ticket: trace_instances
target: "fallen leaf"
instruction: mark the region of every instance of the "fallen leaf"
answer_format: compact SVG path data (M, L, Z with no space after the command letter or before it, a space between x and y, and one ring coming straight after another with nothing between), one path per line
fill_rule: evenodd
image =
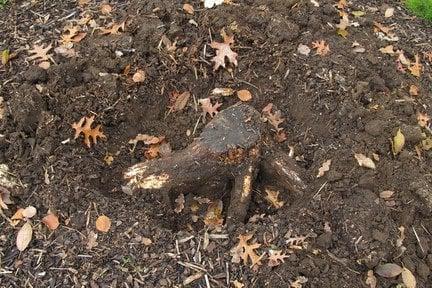
M396 134L391 142L392 146L392 151L394 156L395 156L401 152L405 144L405 138L400 129L399 128Z
M341 17L340 22L340 23L335 25L335 26L337 29L337 34L345 38L349 35L348 31L346 30L350 25L349 21L348 16L349 15L345 14Z
M403 243L403 240L404 242L406 236L405 235L405 227L401 226L397 229L400 231L400 235L397 240L396 243L396 247L402 247Z
M62 34L61 39L61 43L64 45L72 42L77 43L84 39L87 34L88 33L83 32L79 32L81 28L77 26L69 26L64 29L65 33Z
M375 276L374 275L373 270L369 270L367 273L367 277L365 282L368 286L369 284L369 288L376 288L377 286L377 280Z
M394 8L388 8L385 10L384 17L387 18L392 17L394 14Z
M5 66L7 66L5 65L9 62L10 56L10 50L8 49L6 49L2 51L1 60L2 65Z
M114 159L113 155L109 153L107 153L104 157L103 159L105 163L109 166L113 163Z
M331 158L330 160L325 161L319 169L317 176L317 178L324 176L325 172L329 171L330 170L330 166L332 162Z
M219 95L226 96L230 96L234 94L235 90L231 88L214 88L211 93L213 95Z
M423 140L422 139L421 148L426 151L427 151L431 149L432 149L432 137L429 137L427 138Z
M205 121L206 115L209 114L212 119L219 111L217 109L223 104L221 103L216 102L216 104L212 105L210 98L204 98L197 101L201 104L201 107L203 111L202 113L203 121Z
M365 15L365 12L363 11L354 11L350 13L356 18L359 18Z
M234 282L230 282L233 284L234 288L241 288L245 287L245 285L237 280L232 281Z
M397 276L402 273L403 269L398 265L393 263L385 263L387 264L378 265L375 269L375 273L382 277L387 278L392 278Z
M102 4L100 7L100 10L103 15L106 15L111 14L112 10L112 8L109 4L105 3L106 4Z
M223 209L223 203L221 200L217 200L210 203L209 204L206 211L203 221L207 226L211 227L215 227L222 226L223 224L223 219L222 215Z
M69 46L67 45L62 45L60 46L55 48L54 51L54 52L63 56L69 58L77 57L79 55L78 52L76 52L74 48L69 48Z
M10 191L4 187L0 186L0 210L3 209L7 210L8 208L7 204L13 204L13 203L10 198ZM0 173L0 176L3 176L3 173ZM2 170L1 172L3 172Z
M304 284L308 282L308 278L307 278L303 276L298 276L295 281L290 284L290 288L303 288L303 284Z
M312 48L316 49L316 55L324 56L328 54L330 52L329 45L323 40L318 41L312 42Z
M250 91L243 89L245 90L241 90L237 91L237 95L240 100L244 102L250 101L252 99L252 95Z
M287 255L282 253L282 250L276 250L270 249L268 255L269 253L268 262L268 266L271 267L275 267L281 264L282 263L284 263L284 259L290 257Z
M165 137L163 136L158 137L145 134L137 134L137 135L134 139L130 139L128 143L131 144L133 144L133 148L130 150L133 152L135 150L136 146L140 141L144 143L145 145L149 145L150 146L162 143L165 139Z
M98 217L96 221L96 229L101 232L103 232L105 233L109 231L111 226L111 222L110 218L104 215L102 215Z
M425 113L418 113L417 115L418 125L423 128L428 126L429 121L431 120L429 116Z
M373 160L367 157L363 154L359 153L357 153L353 155L356 159L358 163L361 167L365 167L371 169L376 169L375 162L374 164Z
M413 96L418 96L419 94L419 90L417 86L415 85L410 85L409 92L410 95Z
M384 199L388 199L392 197L393 196L395 192L390 190L388 190L380 192L379 197L380 195L380 198Z
M281 208L284 204L284 201L279 201L278 196L279 198L280 191L273 189L269 187L266 187L265 190L266 194L265 198L273 207L277 209Z
M120 30L124 32L125 28L125 21L124 21L119 24L112 23L109 27L101 29L101 34L104 35L116 35L121 34Z
M275 128L277 132L278 132L284 129L278 125L282 124L285 120L286 119L282 117L281 111L276 109L274 105L271 102L264 107L262 111L265 119L267 121ZM273 112L271 111L276 110Z
M94 121L95 116L90 116L92 117L82 117L77 123L73 123L71 128L75 129L75 132L74 139L77 139L80 135L82 132L84 136L84 141L85 145L89 148L91 147L91 138L93 142L93 144L97 144L97 138L106 139L106 137L100 129L101 129L101 125L100 124L95 127L96 128L91 128L91 126Z
M141 241L141 243L145 245L145 246L149 246L153 243L151 239L146 237L143 237Z
M42 222L51 230L56 230L60 224L58 218L55 214L49 213L44 217L42 218Z
M146 75L145 77L145 72L142 70L137 70L135 74L134 74L132 78L133 82L137 83L141 83L145 81Z
M18 232L16 240L16 245L19 251L24 251L27 247L31 241L32 239L33 230L31 224L28 222L26 222L21 228Z
M277 133L276 131L274 138L275 136L275 140L279 143L281 143L287 140L287 136L285 132L283 131L278 131Z
M311 50L308 46L303 44L299 44L298 49L297 47L297 52L300 54L307 56L309 55Z
M189 91L186 91L182 93L176 92L178 91L173 91L170 95L170 101L171 105L169 107L168 105L169 111L169 113L173 112L177 112L183 110L186 106L190 98L191 94Z
M90 0L78 0L79 7L80 6L84 6L90 3Z
M97 241L98 235L93 231L89 231L87 238L87 242L86 247L87 250L91 250L92 249L98 245Z
M17 209L17 210L11 218L11 220L23 220L24 218L23 214L21 213L25 210L22 208L21 208Z
M381 53L386 54L394 55L396 52L395 53L393 45L389 45L387 46L379 49L379 50Z
M225 57L227 58L229 63L231 63L235 66L239 65L238 64L237 59L238 54L235 52L231 50L231 46L234 42L234 35L228 37L222 29L221 33L224 39L224 42L222 43L214 41L211 42L210 45L211 48L216 49L216 56L211 59L214 63L213 71L215 71L221 66L225 68Z
M404 285L405 283L406 288L415 288L416 286L416 280L414 276L410 270L404 267L402 273L402 278Z
M345 9L347 6L347 4L346 0L339 0L336 6L338 9Z
M174 211L177 213L181 213L179 212L183 211L185 202L185 198L183 193L182 193L176 198L175 203L176 203L175 206Z
M250 262L251 263L250 267L257 266L261 265L261 260L264 256L264 254L258 255L255 250L262 246L261 244L254 242L250 244L246 243L253 238L253 234L247 234L243 235L238 236L239 241L237 245L231 249L230 253L231 253L233 263L240 263L242 259L244 265L246 265Z
M193 15L194 13L194 8L191 4L185 3L183 6L183 10L187 13Z
M422 69L422 64L420 64L420 59L418 55L415 55L415 62L411 64L408 68L410 70L411 74L417 77L420 77Z
M36 43L33 47L33 49L30 49L28 50L29 54L34 54L26 58L30 60L43 61L49 61L50 57L51 56L47 53L51 50L52 46L50 43L48 46L44 47L44 45L36 45Z
M22 210L22 216L25 218L29 219L36 215L37 211L35 207L31 206L30 206L26 207L26 208Z

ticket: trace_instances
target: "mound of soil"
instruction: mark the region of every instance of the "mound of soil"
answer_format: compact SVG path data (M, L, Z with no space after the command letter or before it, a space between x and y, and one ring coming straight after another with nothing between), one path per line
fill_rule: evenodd
M196 278L189 287L242 287L236 281L248 287L288 287L298 279L308 279L302 287L370 287L365 283L367 271L388 262L404 266L414 273L418 287L430 287L432 280L432 216L432 151L419 151L418 145L424 138L425 129L416 124L418 112L432 114L432 60L426 57L431 50L432 24L414 18L392 1L353 1L343 8L355 25L348 28L346 38L337 35L335 25L341 20L336 1L246 0L205 9L200 1L187 1L195 7L193 15L183 11L183 2L154 0L109 2L114 11L104 15L95 0L81 6L75 1L14 1L0 11L2 35L0 50L9 49L16 55L8 64L0 67L0 164L6 164L19 185L10 191L13 201L0 223L0 282L2 287L179 287L193 274ZM165 137L172 150L181 150L191 143L204 127L198 100L212 96L210 91L219 87L249 90L253 96L249 104L260 111L270 102L282 112L287 140L276 145L293 156L306 173L307 194L299 199L282 192L279 196L285 203L280 209L272 208L265 199L265 191L255 191L246 223L210 230L199 220L195 222L189 205L194 195L186 196L185 209L177 215L153 193L124 194L122 174L127 167L146 159L140 143L134 151L128 142L139 133ZM87 36L73 47L80 56L69 58L52 52L50 69L43 69L27 58L27 49L40 44L58 46L64 27L90 14L96 26L87 25ZM289 256L277 267L269 267L265 256L260 267L233 263L230 252L238 241L237 236L253 232L253 239L262 244L258 251L267 255L270 250L282 250ZM15 246L16 234L21 224L14 227L7 222L18 207L35 206L39 214L32 219L33 239L28 248L21 253ZM209 45L212 40L222 42L221 29L234 36L232 48L238 55L238 66L214 71L211 61L216 52ZM92 114L107 138L88 148L82 142L82 138L73 139L72 123ZM409 59L419 54L423 68L420 77L412 76L393 55L383 54L379 49L391 44ZM324 56L299 53L298 46L325 39L331 52ZM173 92L189 91L192 95L183 111L168 113ZM94 222L101 213L113 220L109 233L97 233L97 244L89 242L95 232ZM228 184L216 192L205 186L196 188L213 201L222 199L226 208ZM405 136L405 146L400 154L393 156L390 140L399 128ZM40 220L49 210L59 215L61 226L50 232ZM399 40L391 43L376 33L376 22L392 28ZM101 35L99 27L125 21L125 29L114 35ZM357 152L374 159L377 169L361 168L354 157ZM402 282L401 277L385 278L376 275L379 287L393 287ZM236 96L216 97L224 109L238 102ZM332 163L328 172L317 179L318 168L330 158ZM131 77L138 69L145 72L145 82L135 83ZM380 198L380 193L387 190L395 191L391 199ZM389 5L396 8L392 17L383 17ZM418 97L408 93L413 84L419 89ZM405 229L403 243L399 245L401 225ZM363 16L354 18L352 11L365 11Z

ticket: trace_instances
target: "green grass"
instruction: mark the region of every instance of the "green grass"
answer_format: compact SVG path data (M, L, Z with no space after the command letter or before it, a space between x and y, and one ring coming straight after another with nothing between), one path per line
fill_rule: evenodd
M9 0L0 0L0 9L4 8L8 1Z
M405 3L409 10L410 10L416 15L422 18L427 19L432 21L432 0L405 0Z

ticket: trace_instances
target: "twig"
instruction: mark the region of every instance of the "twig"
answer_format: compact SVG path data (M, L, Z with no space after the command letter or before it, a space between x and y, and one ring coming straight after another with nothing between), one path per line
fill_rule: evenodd
M414 227L414 225L412 228L418 242L421 249L424 254L425 252L425 250L423 248L417 233Z

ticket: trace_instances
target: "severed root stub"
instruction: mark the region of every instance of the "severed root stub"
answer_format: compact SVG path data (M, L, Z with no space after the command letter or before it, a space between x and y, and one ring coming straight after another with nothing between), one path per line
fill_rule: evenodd
M243 104L237 104L218 113L213 120L208 123L199 137L183 150L175 152L164 158L139 163L127 169L123 176L127 182L122 191L129 193L139 190L157 190L164 194L165 199L171 203L172 196L193 191L211 181L235 181L231 192L230 203L228 210L227 223L244 221L246 216L251 198L253 184L259 172L268 181L280 185L290 192L302 195L305 188L299 169L291 158L285 153L275 150L264 141L263 126L259 112L249 105Z

